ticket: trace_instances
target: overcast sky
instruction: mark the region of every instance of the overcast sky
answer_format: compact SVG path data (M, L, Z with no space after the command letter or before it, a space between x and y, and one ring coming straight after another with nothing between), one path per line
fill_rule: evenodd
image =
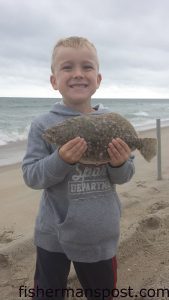
M97 97L148 98L169 98L169 0L83 0L0 0L0 97L5 96L42 97L58 97L59 93L53 90L49 83L50 71L50 63L53 47L57 40L64 37L75 35L86 37L94 43L98 51L100 62L100 70L103 78L101 86L95 95Z

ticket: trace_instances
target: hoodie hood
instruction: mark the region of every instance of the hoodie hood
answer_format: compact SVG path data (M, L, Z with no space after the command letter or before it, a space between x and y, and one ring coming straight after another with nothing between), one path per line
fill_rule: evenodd
M64 116L69 116L71 117L83 115L85 113L82 113L69 107L64 104L63 100L59 102L56 102L50 111L52 113ZM93 115L101 114L109 112L109 110L101 104L97 104L96 106L92 107L95 111L96 112L92 112L89 114L95 114Z

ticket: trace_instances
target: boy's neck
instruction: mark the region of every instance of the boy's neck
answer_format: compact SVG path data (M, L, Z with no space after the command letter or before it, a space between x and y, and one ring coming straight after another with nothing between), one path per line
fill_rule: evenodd
M75 104L67 103L63 98L62 100L64 105L65 105L71 108L72 109L85 114L93 112L95 112L95 109L92 108L91 104L87 103L89 104L84 103L83 105L83 103L77 104L79 103Z

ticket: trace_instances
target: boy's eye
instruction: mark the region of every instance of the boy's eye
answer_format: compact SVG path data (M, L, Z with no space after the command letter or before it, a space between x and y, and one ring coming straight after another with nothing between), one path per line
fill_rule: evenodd
M84 65L84 69L93 69L93 66L91 65Z
M65 67L64 65L62 69L65 70L71 70L72 68L73 67L69 65L65 65Z

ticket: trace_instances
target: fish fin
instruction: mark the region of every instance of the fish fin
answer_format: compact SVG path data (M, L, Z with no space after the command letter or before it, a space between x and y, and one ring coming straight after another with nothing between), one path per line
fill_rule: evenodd
M141 154L145 159L146 161L150 162L153 157L157 154L157 139L155 138L141 138L140 141L141 141L139 150Z

